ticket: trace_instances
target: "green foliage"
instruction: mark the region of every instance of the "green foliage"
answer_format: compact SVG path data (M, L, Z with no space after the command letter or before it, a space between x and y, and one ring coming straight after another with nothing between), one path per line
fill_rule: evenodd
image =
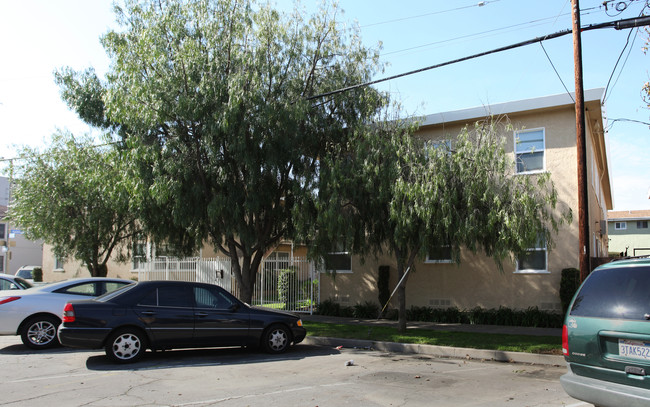
M43 272L41 267L35 267L32 272L33 281L36 282L42 282L43 280Z
M562 314L566 315L569 305L573 297L578 289L580 285L580 271L575 268L566 268L561 271L560 293L560 299L562 307Z
M251 300L256 274L263 255L283 238L295 238L297 231L311 228L319 171L319 160L335 161L352 136L370 124L384 103L384 96L370 87L310 101L309 97L369 80L379 70L378 51L364 47L357 27L346 31L337 19L337 7L324 1L322 11L308 17L299 9L287 15L252 0L234 1L226 0L194 1L173 0L151 1L126 0L115 8L120 29L106 33L101 40L113 64L104 81L99 81L91 70L79 74L67 69L58 73L66 101L90 124L119 130L138 169L133 191L146 233L157 241L165 241L186 253L207 240L231 258L242 300Z
M297 273L295 269L284 269L280 271L278 279L278 292L280 301L284 304L284 309L292 310L297 308L299 282Z
M378 316L380 310L379 306L375 303L367 301L363 303L354 304L354 317L364 319L376 319Z
M461 310L456 307L452 307L444 309L427 307L411 306L406 312L407 320L447 324L463 324L496 325L530 327L561 328L563 323L563 315L557 313L539 310L536 306L521 310L515 310L504 307L496 309L486 309L478 307L468 310ZM377 305L372 303L358 304L353 307L344 307L330 299L319 304L316 314L337 317L352 317L364 319L376 319L378 310ZM397 320L398 316L396 310L389 310L385 319Z
M9 211L10 220L25 229L29 239L40 239L53 246L54 253L61 258L72 257L86 264L91 276L105 276L107 272L106 263L113 253L128 249L130 240L139 232L132 200L128 166L120 152L108 147L96 148L91 138L74 138L71 134L54 134L50 146L44 151L26 148L21 151L21 158L15 168L15 188L12 196L14 200Z

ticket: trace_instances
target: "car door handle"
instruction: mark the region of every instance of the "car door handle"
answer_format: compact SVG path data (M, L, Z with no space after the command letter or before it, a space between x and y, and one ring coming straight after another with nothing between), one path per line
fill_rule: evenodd
M204 317L208 316L208 313L204 312L199 312L195 313L195 316L200 317Z
M153 311L142 311L141 313L144 315L151 316L151 315L155 315L155 312Z

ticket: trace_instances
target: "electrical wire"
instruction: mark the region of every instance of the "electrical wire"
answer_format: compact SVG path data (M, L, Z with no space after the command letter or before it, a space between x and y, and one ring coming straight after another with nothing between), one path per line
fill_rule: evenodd
M571 99L575 104L575 100L565 84L556 68L546 50L543 44L543 42L539 42L539 43L552 67L567 93L571 98Z
M603 100L606 101L609 97L608 93L611 81L615 73L619 63L626 49L630 43L630 39L633 33L638 32L638 29L631 29L627 36L625 45L621 51L613 68L607 83L603 97ZM634 44L636 40L636 36L635 36L629 48L628 53L622 65L616 80L612 86L612 89L616 84L625 66L630 54ZM639 17L643 16L645 10L648 6L648 0L644 0L645 3L644 6L639 14ZM618 3L624 3L623 1Z
M526 22L479 32L475 33L433 42L393 51L379 53L382 57L386 56L424 48L436 45L441 45L443 44L461 40L467 40L474 37L480 37L485 38L486 34L495 34L501 31L507 32L518 31L516 30L542 25L542 23L551 20L555 20L553 26L559 17L569 16L571 13L562 13L556 16L547 17ZM603 6L597 6L581 10L581 16L589 15L595 11L593 10L600 10Z
M485 1L480 1L476 3L466 6L462 6L450 9L411 16L378 22L365 25L359 28L365 28L380 25L403 21L435 15L456 11L469 8L477 7L481 7L491 3L497 2L501 0L487 0Z

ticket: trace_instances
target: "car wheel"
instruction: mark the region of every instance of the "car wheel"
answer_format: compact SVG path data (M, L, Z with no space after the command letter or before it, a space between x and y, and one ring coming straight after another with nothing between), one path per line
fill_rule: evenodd
M52 316L38 316L29 319L24 325L21 331L21 339L24 345L32 349L40 350L52 347L59 344L57 337L57 329L61 322L61 321Z
M141 332L135 329L126 329L117 331L110 336L105 346L105 354L113 361L119 363L131 363L136 361L141 358L145 351L146 347L145 337Z
M291 334L289 330L286 326L282 325L271 325L265 332L262 339L264 348L267 352L272 353L281 353L287 350L291 342Z

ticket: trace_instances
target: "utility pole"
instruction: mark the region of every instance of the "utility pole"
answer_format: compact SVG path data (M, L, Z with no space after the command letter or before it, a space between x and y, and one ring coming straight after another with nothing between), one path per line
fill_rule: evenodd
M589 224L588 199L588 187L586 157L586 138L584 106L583 78L580 17L579 0L572 0L572 27L574 50L575 84L576 135L577 149L578 205L579 231L579 258L580 280L583 282L590 272Z

